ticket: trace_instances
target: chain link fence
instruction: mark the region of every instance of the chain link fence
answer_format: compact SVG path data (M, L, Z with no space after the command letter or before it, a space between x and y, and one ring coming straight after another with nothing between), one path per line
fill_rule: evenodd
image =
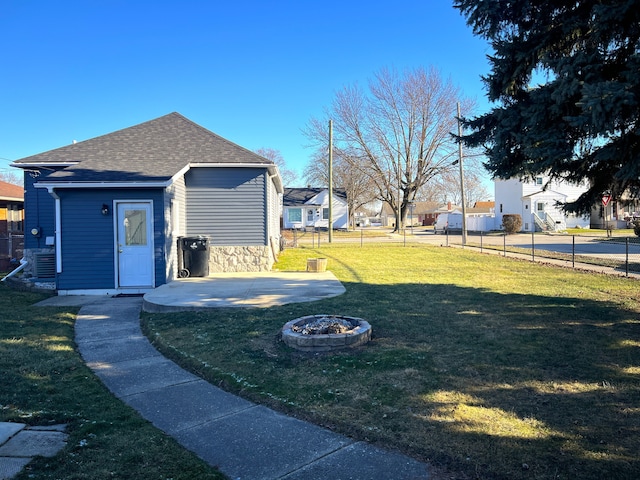
M640 275L640 238L636 236L616 235L614 231L608 235L585 234L573 235L534 233L523 233L508 235L501 232L483 233L479 232L467 233L464 245L461 232L450 232L446 234L435 234L431 227L409 227L398 234L387 228L364 228L347 232L334 231L332 235L332 244L348 243L362 246L370 244L391 244L407 246L418 244L428 244L442 246L452 246L473 249L483 253L491 253L574 268L593 270L624 275ZM283 230L282 235L284 248L294 248L300 246L320 248L329 244L329 232L325 229L310 229L306 230Z
M0 236L0 271L4 272L12 270L16 266L18 261L22 258L24 245L24 235L10 233L7 235Z
M544 261L574 268L602 269L602 271L611 271L620 274L640 273L640 240L637 236L597 235L582 234L578 235L548 234L534 233L509 235L502 233L467 233L465 248L475 248L480 251L497 252L504 256L513 256L538 261ZM463 246L462 235L447 235L447 244Z

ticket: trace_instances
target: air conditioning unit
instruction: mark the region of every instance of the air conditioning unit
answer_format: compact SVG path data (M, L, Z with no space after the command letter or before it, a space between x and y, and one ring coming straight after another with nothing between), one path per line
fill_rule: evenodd
M55 278L55 255L52 253L48 254L43 253L35 255L34 276L37 278Z

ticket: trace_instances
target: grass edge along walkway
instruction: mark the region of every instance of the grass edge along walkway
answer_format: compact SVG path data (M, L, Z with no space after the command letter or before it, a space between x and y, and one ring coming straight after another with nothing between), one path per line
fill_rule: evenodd
M74 324L77 308L35 307L34 303L47 297L40 294L14 291L0 283L0 421L23 423L33 426L46 426L56 424L66 424L69 437L66 447L53 458L36 458L19 474L18 479L62 478L69 479L122 478L151 479L204 479L221 480L225 477L142 418L132 409L113 396L85 365L74 344Z

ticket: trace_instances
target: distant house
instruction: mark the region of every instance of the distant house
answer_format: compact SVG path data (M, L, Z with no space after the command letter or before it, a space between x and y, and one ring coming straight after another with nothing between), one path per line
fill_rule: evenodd
M608 229L633 228L632 221L640 219L640 200L625 192L620 199L613 199L608 196L603 196L602 201L592 207L590 221L590 227L598 229Z
M479 213L495 213L495 201L476 201L473 206L474 212Z
M414 208L407 208L406 219L406 226L415 225L429 226L434 225L439 214L444 213L451 213L457 211L461 211L461 207L454 205L450 202L444 204L428 201L423 202L414 202ZM385 202L382 204L381 219L383 226L391 227L395 227L396 218L395 213L389 204Z
M10 269L12 262L22 258L24 227L24 187L0 181L0 271L6 271Z
M325 188L312 188L285 188L282 199L283 205L282 224L285 229L325 228L329 227L329 190ZM334 229L348 229L349 221L349 216L346 191L342 189L334 189L333 194L332 216Z
M588 188L584 185L573 185L555 180L550 181L549 176L537 176L533 181L526 181L518 179L498 180L494 181L495 195L495 224L498 229L502 223L502 215L507 214L521 214L523 224L522 231L559 231L574 227L589 227L590 222L589 217L566 215L556 204L575 200Z
M203 261L208 263L209 271L252 271L269 270L278 251L281 182L278 170L274 163L207 130L177 113L171 114L118 131L19 160L12 164L25 172L25 209L26 235L24 257L28 261L24 276L52 280L59 294L90 294L143 293L178 278L182 250L178 240L182 237L204 236L209 247Z

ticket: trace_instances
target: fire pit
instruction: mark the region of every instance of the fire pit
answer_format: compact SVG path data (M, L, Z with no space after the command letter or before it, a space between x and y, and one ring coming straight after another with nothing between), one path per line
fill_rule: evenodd
M288 322L282 327L282 339L289 346L298 350L312 352L323 352L363 345L371 339L371 325L362 319L353 317L332 315L311 315L298 318Z

